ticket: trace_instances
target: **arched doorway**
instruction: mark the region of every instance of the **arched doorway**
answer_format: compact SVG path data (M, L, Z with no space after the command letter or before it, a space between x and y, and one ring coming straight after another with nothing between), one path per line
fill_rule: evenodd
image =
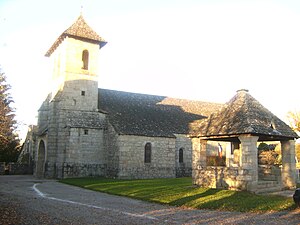
M45 144L43 140L41 140L39 144L38 152L38 156L36 168L36 176L40 178L44 177L45 160Z

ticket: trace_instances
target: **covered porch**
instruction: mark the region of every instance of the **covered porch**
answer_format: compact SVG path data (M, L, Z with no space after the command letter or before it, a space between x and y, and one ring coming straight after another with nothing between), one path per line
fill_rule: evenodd
M258 141L266 141L263 137L255 136L248 134L243 134L236 137L220 138L221 137L208 139L202 138L194 138L193 141L194 148L193 161L193 183L197 185L205 187L230 189L235 190L245 190L258 193L261 192L272 191L276 191L295 188L297 178L297 174L295 156L295 140L284 139L280 140L282 160L282 167L261 166L258 162ZM207 149L207 145L209 141L220 142L225 142L230 146L223 151L226 159L226 164L222 166L214 165L209 165L207 158L208 154ZM268 174L268 176L264 176L264 174Z
M199 124L198 134L192 138L193 146L193 158L192 171L193 183L203 187L220 188L236 190L245 190L257 193L269 191L276 191L288 189L292 189L296 187L297 175L295 155L295 140L298 136L291 128L265 108L245 90L241 90L228 102L222 110L217 113L212 115L203 123ZM276 168L266 167L261 167L258 162L258 142L263 142L266 141L276 141L280 143L282 159L282 165ZM209 155L208 146L208 142L221 143L225 144L226 148L221 149L224 158L226 158L224 165L210 165L208 159ZM268 179L264 179L264 172L269 173L274 173Z

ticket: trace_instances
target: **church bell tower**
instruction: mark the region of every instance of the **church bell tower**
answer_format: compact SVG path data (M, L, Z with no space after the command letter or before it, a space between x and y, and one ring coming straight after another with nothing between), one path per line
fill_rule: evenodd
M96 165L102 168L105 163L103 139L105 116L98 111L98 73L99 51L106 43L85 21L81 14L76 21L57 38L45 55L51 59L53 67L52 84L50 93L40 109L38 125L39 133L39 146L37 164L36 174L46 177L53 178L62 178L75 176L75 170L77 176L87 176L91 172L84 169L87 168L94 168L90 165ZM98 170L98 176L103 175L102 171ZM74 171L68 170L73 167Z
M66 30L62 33L47 52L45 56L50 57L54 66L53 71L51 97L51 101L58 101L61 109L73 110L90 111L98 110L98 65L99 49L103 47L107 42L97 34L85 21L81 14L76 21Z

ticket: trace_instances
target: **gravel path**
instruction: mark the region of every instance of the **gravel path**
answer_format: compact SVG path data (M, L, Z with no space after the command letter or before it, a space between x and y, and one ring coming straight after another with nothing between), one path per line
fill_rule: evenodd
M287 224L291 225L296 224L300 224L300 210L288 212L270 213L261 214L232 212L200 210L194 210L149 203L122 197L105 194L82 189L75 187L62 184L52 180L38 180L31 176L0 176L0 224L34 224L75 224L100 224L104 225L109 224L190 224Z

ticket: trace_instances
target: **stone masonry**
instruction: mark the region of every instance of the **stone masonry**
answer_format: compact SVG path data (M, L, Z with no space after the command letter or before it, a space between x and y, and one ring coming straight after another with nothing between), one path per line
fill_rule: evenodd
M149 137L133 136L129 136L121 135L118 140L119 146L119 153L120 167L118 177L123 178L133 178L137 179L144 178L154 178L171 177L175 177L175 138L165 138ZM144 163L144 147L146 143L151 143L152 148L151 157L151 163Z
M0 162L0 175L4 175L5 173L5 162Z

